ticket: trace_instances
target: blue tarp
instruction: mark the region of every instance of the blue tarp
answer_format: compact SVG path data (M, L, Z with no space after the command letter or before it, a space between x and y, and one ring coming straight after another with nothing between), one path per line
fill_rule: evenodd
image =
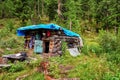
M59 26L55 24L51 23L52 24L41 24L28 26L18 28L17 31L17 35L20 36L25 36L25 32L29 30L35 30L40 29L44 29L57 30L61 30L62 29L66 36L69 36L74 37L72 36L76 37L80 37L80 35L76 33L61 27L62 26Z

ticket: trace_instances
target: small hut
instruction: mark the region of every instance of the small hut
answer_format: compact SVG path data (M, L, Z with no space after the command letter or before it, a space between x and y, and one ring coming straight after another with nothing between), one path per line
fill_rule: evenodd
M25 40L24 47L33 51L33 52L45 55L52 55L50 56L58 55L62 55L62 41L63 41L67 42L68 48L75 48L75 47L77 48L82 46L82 41L80 35L64 28L55 24L40 24L38 25L33 25L29 26L21 27L17 29L17 35L20 36L24 36Z

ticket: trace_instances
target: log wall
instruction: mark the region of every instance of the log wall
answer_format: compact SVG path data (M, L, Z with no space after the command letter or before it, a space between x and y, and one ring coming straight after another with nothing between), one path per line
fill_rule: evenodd
M62 55L62 41L64 41L68 43L68 46L70 44L74 45L71 47L75 48L73 47L79 47L79 38L75 37L61 36L53 35L55 36L51 37L50 41L49 50L52 55Z

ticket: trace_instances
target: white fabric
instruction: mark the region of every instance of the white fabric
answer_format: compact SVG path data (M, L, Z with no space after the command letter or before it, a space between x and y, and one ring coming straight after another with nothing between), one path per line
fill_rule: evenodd
M14 55L19 56L22 54L18 53Z
M75 57L79 55L80 55L80 53L77 48L71 48L67 50L70 52L70 55Z

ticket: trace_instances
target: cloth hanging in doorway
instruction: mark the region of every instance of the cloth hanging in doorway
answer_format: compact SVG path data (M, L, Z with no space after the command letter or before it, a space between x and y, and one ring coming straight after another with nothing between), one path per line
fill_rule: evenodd
M43 46L42 48L43 41L39 40L35 40L34 48L34 52L37 53L42 53L43 51Z

